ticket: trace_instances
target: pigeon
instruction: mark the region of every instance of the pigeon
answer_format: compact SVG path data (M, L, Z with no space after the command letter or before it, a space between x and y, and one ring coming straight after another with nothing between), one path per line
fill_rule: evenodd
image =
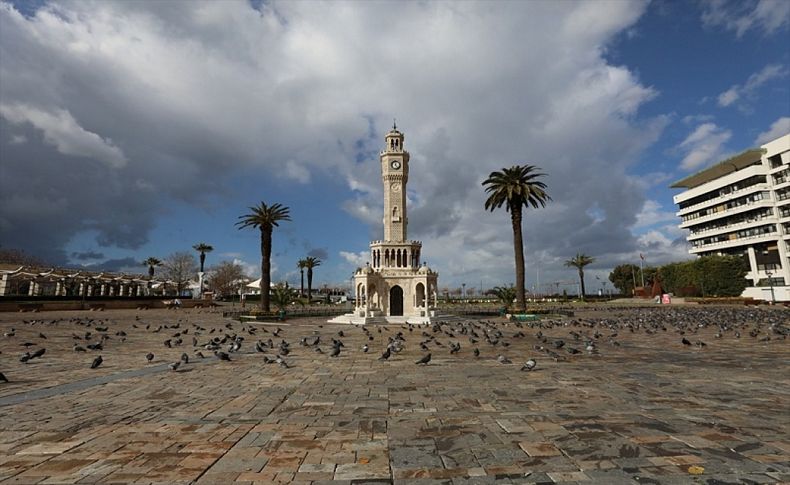
M37 344L30 342L26 342L19 345L28 348L32 346L34 346Z
M523 366L521 367L521 371L530 371L534 370L537 364L535 360L533 359L529 359L529 360L525 362Z
M338 357L340 354L340 346L334 346L331 353L330 354L331 357Z
M196 355L202 359L204 358L204 354L201 354L203 353L199 351L195 353L197 354Z
M500 355L497 357L497 361L502 364L511 364L512 362L512 361L503 355Z
M227 353L220 351L216 351L215 354L219 360L230 361L231 361L230 357Z
M146 361L150 363L154 358L154 354L149 352L146 356Z
M90 367L91 369L95 369L99 367L102 364L103 360L102 356L100 355L93 360L93 361Z
M171 339L168 339L164 341L164 345L169 348L172 348L172 344Z
M682 344L688 346L692 345L690 341L684 337L683 339L682 337Z
M475 348L473 352L475 357L479 357L480 353L479 349L477 348Z
M171 371L177 371L181 364L181 361L177 361L173 363L171 363L167 366L169 367Z
M43 339L47 339L47 338L43 333L39 333L39 337Z
M427 354L417 361L416 360L415 364L426 364L426 365L430 362L431 358L431 353L429 353Z
M86 352L86 349L83 347L78 345L74 345L73 350L76 352Z
M366 344L365 344L362 349L364 353L368 353L369 349L369 346Z
M40 357L44 355L46 351L46 349L45 348L41 348L33 353L30 358L32 358L31 359Z
M0 382L8 383L9 381L5 375L1 372L0 373Z
M389 347L387 347L378 360L388 360L391 355L391 352Z
M189 357L186 353L182 353L181 357L181 361L186 364L190 363L189 362Z

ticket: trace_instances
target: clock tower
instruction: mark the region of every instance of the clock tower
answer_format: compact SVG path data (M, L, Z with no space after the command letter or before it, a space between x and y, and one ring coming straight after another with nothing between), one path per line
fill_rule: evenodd
M385 149L381 151L380 156L384 193L384 216L383 220L384 234L384 241L401 242L406 241L407 229L406 185L408 181L409 165L409 153L403 149L404 136L394 124L392 129L387 134L385 138L386 145Z
M435 316L438 295L437 288L438 274L430 269L421 259L422 242L407 239L407 188L410 155L404 148L404 135L394 126L385 136L385 147L380 153L380 161L384 195L383 226L383 239L370 242L370 259L364 268L357 269L354 276L355 308L353 313L329 320L334 323L346 323L363 324L383 322L398 323L430 323Z

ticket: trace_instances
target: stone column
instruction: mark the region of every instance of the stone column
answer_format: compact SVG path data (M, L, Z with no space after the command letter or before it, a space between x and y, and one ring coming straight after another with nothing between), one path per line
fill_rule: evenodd
M35 281L31 281L29 287L28 296L34 296L35 294Z
M100 287L100 296L105 296L107 293L107 287L106 283L102 283Z
M750 269L754 277L750 286L756 286L760 278L758 274L758 267L756 259L755 251L753 246L749 246L747 250Z

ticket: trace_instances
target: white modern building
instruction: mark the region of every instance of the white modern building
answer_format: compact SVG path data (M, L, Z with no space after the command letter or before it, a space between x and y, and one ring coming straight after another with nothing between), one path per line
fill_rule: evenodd
M764 144L759 148L751 149L674 183L671 187L687 189L673 198L679 209L677 214L682 220L680 227L689 230L688 240L691 245L690 253L698 255L742 255L748 260L750 269L746 276L750 282L743 295L770 301L790 301L790 164L790 134Z

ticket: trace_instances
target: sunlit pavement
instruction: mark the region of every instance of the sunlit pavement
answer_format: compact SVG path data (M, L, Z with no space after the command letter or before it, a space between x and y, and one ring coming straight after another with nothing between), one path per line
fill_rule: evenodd
M770 333L714 338L715 328L707 327L687 337L706 346L684 345L675 330L653 333L620 331L612 345L605 328L593 355L568 334L571 330L590 336L594 329L569 325L541 330L546 337L563 339L583 351L575 356L559 348L560 362L535 349L537 328L520 328L499 319L490 321L504 334L497 346L456 333L461 323L453 322L442 332L396 325L369 327L371 339L357 327L327 324L320 320L291 320L278 325L242 324L207 310L100 311L96 312L0 313L0 331L14 336L0 336L0 369L11 382L0 384L0 482L5 483L497 483L774 483L790 481L790 383L788 339L760 340ZM192 345L197 325L206 329L196 337L201 344L218 335L244 335L245 341L229 362L217 360L212 352ZM74 352L73 345L86 346L84 335L106 325L109 338L101 351ZM405 348L385 362L377 359L396 332L404 332ZM264 355L273 359L283 338L290 343L289 368L264 363ZM417 366L425 331L436 339L427 344L433 357L428 365ZM322 353L300 343L301 337L320 335ZM45 346L43 357L20 364L20 355ZM275 349L256 353L254 343L272 338ZM190 361L174 372L167 367L186 351ZM53 318L108 319L88 326ZM345 343L338 358L330 357L332 337ZM536 371L522 372L521 366L530 356L538 360ZM461 351L451 356L449 342L460 342ZM184 342L169 349L162 342L178 338ZM99 353L104 361L96 370L89 366ZM513 364L499 364L498 355L509 357ZM596 318L624 311L596 312ZM145 357L149 351L156 355L149 364ZM255 326L255 336L241 329Z

